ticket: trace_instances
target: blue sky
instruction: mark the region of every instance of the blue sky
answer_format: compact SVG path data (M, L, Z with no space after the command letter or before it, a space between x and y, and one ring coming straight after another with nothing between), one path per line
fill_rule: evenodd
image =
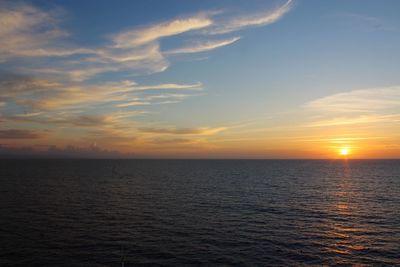
M398 136L400 68L400 2L396 1L206 1L39 1L5 1L0 6L2 29L0 33L0 143L8 148L29 147L40 150L52 146L64 147L71 146L113 150L145 156L164 157L293 157L331 157L333 152L343 146L350 147L361 157L398 157L400 144Z

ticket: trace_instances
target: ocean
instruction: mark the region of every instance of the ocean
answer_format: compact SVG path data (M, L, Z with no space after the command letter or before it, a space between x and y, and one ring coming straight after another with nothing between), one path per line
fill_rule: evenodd
M0 160L0 266L249 266L352 266L400 266L400 160L105 160L37 160Z

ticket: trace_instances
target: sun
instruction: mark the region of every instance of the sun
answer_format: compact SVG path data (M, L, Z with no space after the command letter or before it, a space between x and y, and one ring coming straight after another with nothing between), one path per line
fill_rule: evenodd
M350 153L350 149L346 147L342 147L344 148L340 148L339 153L340 155L345 156L349 155Z

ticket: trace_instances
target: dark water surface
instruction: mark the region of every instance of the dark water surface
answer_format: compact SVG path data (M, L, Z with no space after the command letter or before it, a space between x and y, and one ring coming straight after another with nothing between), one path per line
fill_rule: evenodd
M226 266L256 266L349 265L353 264L387 266L400 265L400 161L320 161L182 160L0 160L0 266L121 266L122 254L126 266L175 266L179 265Z

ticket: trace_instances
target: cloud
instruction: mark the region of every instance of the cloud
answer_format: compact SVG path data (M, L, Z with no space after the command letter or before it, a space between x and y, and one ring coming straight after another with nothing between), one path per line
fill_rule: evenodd
M36 101L32 102L26 101L21 103L27 104L40 109L57 109L69 107L70 108L78 108L81 106L85 106L97 104L104 104L118 102L119 107L126 105L132 106L132 102L140 103L149 102L147 101L139 101L142 99L138 97L132 97L131 94L151 90L155 91L162 90L199 90L201 85L200 83L188 84L168 84L146 85L139 85L131 81L123 81L118 83L108 83L102 85L80 86L74 86L65 88L54 95L50 96L46 96ZM145 96L142 100L146 100Z
M184 99L187 95L183 94L143 95L145 91L165 91L174 90L186 91L201 90L202 84L198 82L185 84L169 83L147 85L139 84L130 80L125 80L117 82L108 82L99 84L61 83L55 81L43 79L36 79L28 77L12 75L4 75L0 77L0 98L1 102L6 100L9 102L13 101L17 105L26 108L30 108L35 110L35 112L65 109L76 109L92 107L98 104L108 104L112 107L124 107L136 105L148 105L154 103L160 99L174 99L180 101ZM141 96L135 95L141 93Z
M164 71L170 66L160 49L160 40L165 37L169 37L188 32L193 31L199 34L199 30L206 30L215 34L235 31L252 26L261 26L274 22L290 9L291 0L288 2L275 10L260 14L237 17L225 20L214 22L212 17L221 14L221 12L204 12L196 15L174 19L131 29L110 35L111 44L104 44L94 48L79 47L69 44L65 38L70 35L59 27L61 9L43 10L27 4L9 2L0 5L0 62L13 57L18 57L27 60L33 57L53 57L49 67L36 66L25 68L26 74L48 75L72 81L84 81L103 73L110 72L124 72L133 71L137 74L150 74ZM164 54L195 53L207 51L231 44L239 40L239 36L222 40L208 41L200 41L190 46L182 47L169 50ZM65 57L74 56L73 64L69 64Z
M63 30L59 26L61 14L63 13L61 9L54 9L45 11L27 3L9 1L0 4L0 60L12 57L63 57L82 54L96 54L100 52L95 49L83 48L65 45L66 39L70 34Z
M0 98L7 98L26 95L47 91L56 88L60 88L61 84L57 82L44 79L38 79L27 77L15 75L0 75Z
M273 11L266 14L236 17L222 21L214 22L212 17L222 12L204 12L196 15L175 19L140 27L136 27L110 36L111 44L104 44L94 48L77 47L68 43L66 38L70 34L59 28L60 9L45 11L28 4L20 4L10 3L0 5L0 62L13 57L19 57L26 61L30 58L45 57L53 57L47 68L41 66L23 67L26 74L42 75L54 77L58 79L79 82L85 81L103 73L112 72L133 72L137 75L150 74L164 71L170 66L164 55L204 52L231 44L239 40L239 36L226 39L210 41L199 41L190 46L179 47L162 53L160 49L160 40L165 37L173 36L187 32L193 31L199 34L199 30L207 30L216 33L223 33L239 30L246 27L266 25L276 20L289 10L292 1L288 1L287 3ZM73 56L74 60L69 61L64 58Z
M190 84L185 84L167 83L155 85L135 86L132 87L132 91L136 91L153 90L197 90L201 89L202 85L200 82L196 82L198 83Z
M65 57L75 55L84 54L82 55L92 54L96 54L99 52L98 51L90 49L84 48L74 48L64 47L66 48L61 48L57 49L53 48L32 48L18 51L18 53L14 53L13 56L24 57Z
M114 68L110 66L111 67L94 67L84 68L80 69L66 70L67 75L69 76L71 81L76 81L78 82L86 80L98 74L106 72L115 71L118 69Z
M168 63L161 53L157 42L150 42L140 47L131 47L131 49L118 49L104 45L97 49L89 48L77 47L73 45L69 45L66 39L69 34L58 27L60 10L51 10L45 11L28 4L14 3L8 2L5 4L0 4L0 62L5 62L11 58L16 57L22 58L26 60L37 57L67 57L79 55L84 56L91 56L76 61L75 66L67 66L64 61L53 61L51 68L44 68L35 66L27 72L36 73L53 74L57 76L64 76L69 78L74 81L82 81L104 72L133 70L144 73L151 73L164 71L168 67ZM176 26L180 26L177 23L171 22L171 27ZM143 32L138 30L139 33L146 35L146 31ZM188 23L197 21L188 19ZM187 22L184 19L181 23ZM197 25L192 25L195 29ZM148 29L149 34L152 29ZM123 33L120 37L123 39ZM153 30L157 30L156 26Z
M131 101L133 102L129 102L118 104L117 103L116 107L128 107L135 106L148 105L151 103L149 102L145 102L135 101Z
M305 108L324 112L341 113L369 113L380 112L380 111L393 109L400 110L400 86L393 86L395 87L379 88L365 89L335 94L312 101L304 105Z
M130 158L135 157L135 153L123 153L118 151L105 149L100 147L95 144L88 147L84 147L74 146L70 145L63 148L59 148L55 146L50 147L47 151L43 151L42 155L47 155L53 157L62 157L85 158Z
M174 49L167 51L164 52L164 54L173 54L192 53L196 53L208 51L225 46L232 44L237 41L240 40L240 37L232 37L232 38L221 40L207 41L203 42L199 42L191 46L188 46Z
M7 121L22 122L28 122L49 125L62 125L80 127L93 127L102 126L112 122L109 116L82 114L84 115L63 115L59 113L52 113L52 114L40 112L35 113L19 114L4 117Z
M217 21L211 28L204 31L209 34L223 34L241 30L245 28L254 27L264 26L275 22L282 18L284 15L290 11L293 4L293 0L288 0L285 4L273 10L269 10L259 13L249 15L245 15L231 18L226 20L221 21Z
M169 64L160 51L159 44L154 43L140 47L126 50L127 49L119 50L121 49L108 48L98 49L92 56L73 61L55 61L51 67L43 68L24 68L25 72L36 75L49 75L61 79L73 81L84 81L102 73L113 72L121 72L134 71L136 75L142 74L150 74L164 71L168 68Z
M345 125L368 124L377 123L390 122L400 122L400 114L397 114L393 115L371 115L355 116L341 117L337 117L326 119L320 119L314 122L307 124L306 125L306 126L311 127L320 127L341 126Z
M0 157L3 158L45 158L107 158L134 158L138 156L134 153L123 153L118 151L105 149L94 144L87 147L69 145L65 147L50 146L47 149L39 148L32 146L19 147L11 146L0 145Z
M113 130L131 128L132 120L133 117L145 114L141 111L118 111L108 112L107 115L101 114L90 114L80 111L74 113L70 111L64 112L52 111L54 112L42 112L10 115L6 115L1 118L6 122L12 122L16 123L25 122L47 125L80 128L94 128L103 129L107 128Z
M311 114L316 114L314 120L306 125L310 127L319 127L345 125L363 124L367 124L389 122L400 122L400 86L394 86L392 87L376 88L356 90L336 94L320 98L307 103L303 107L305 111Z
M196 140L185 138L156 138L158 139L153 139L149 142L151 143L159 145L185 145L194 144L198 143L198 140Z
M139 128L140 131L148 133L164 134L189 135L212 135L220 132L225 130L227 129L223 127L215 128L206 128L208 127L202 128L160 128L142 127L144 128Z
M118 70L118 68L110 65L108 66L103 65L99 66L91 65L86 67L82 66L54 66L54 68L23 68L22 70L27 73L31 76L43 76L62 81L69 82L82 82L91 78L99 74L107 72L114 72Z
M106 116L95 116L85 115L81 115L69 121L72 124L78 126L100 126L106 124L108 121L108 117Z
M212 24L212 20L203 15L199 15L197 16L173 20L167 22L151 25L149 26L126 31L112 36L112 40L115 48L130 48L135 47L149 43L157 40L163 37L173 36L178 34L207 27Z
M73 64L66 64L69 62L59 62L53 63L54 66L47 68L24 68L25 72L36 75L49 75L61 79L73 81L85 81L99 74L110 72L121 72L134 71L136 75L142 74L150 74L165 71L169 65L169 64L161 53L158 44L154 44L141 48L122 53L114 49L110 49L102 52L93 57L81 59Z
M186 98L191 95L186 94L166 93L162 93L164 94L150 95L145 97L144 99L150 100L154 100L154 99L158 100L163 99L176 99L180 100Z
M121 49L109 47L103 49L94 57L89 58L88 62L94 64L94 68L99 68L99 66L107 71L129 71L134 70L138 74L150 74L164 71L168 68L169 64L161 52L159 43L155 42L141 46L127 49Z
M67 36L68 34L64 31L58 28L57 23L58 11L46 12L27 4L6 2L1 4L0 5L0 58L7 58L13 56L25 56L34 55L34 51L37 51L42 54L46 54L44 52L54 41Z
M8 129L6 130L0 130L0 139L36 139L41 137L42 136L35 132L30 130L12 129Z

